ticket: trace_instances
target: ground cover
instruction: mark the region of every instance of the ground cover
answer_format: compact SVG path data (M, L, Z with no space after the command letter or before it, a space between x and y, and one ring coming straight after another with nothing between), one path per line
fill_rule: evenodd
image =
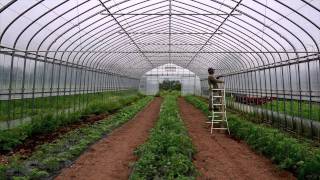
M40 97L32 99L28 98L24 99L16 99L8 101L6 100L0 100L0 121L12 120L13 119L18 119L26 117L30 117L35 115L49 113L47 112L62 110L79 106L89 102L107 100L109 97L133 94L137 93L133 90L126 90L124 91L110 91L94 93L70 95L65 95L44 97Z
M61 113L51 112L44 114L39 115L32 117L31 123L21 125L17 127L12 129L4 130L0 131L0 151L2 154L8 152L12 150L17 146L24 143L26 139L34 136L51 133L55 131L61 127L69 125L80 121L84 119L87 119L89 115L95 114L97 115L103 113L112 113L121 108L142 97L143 96L137 93L133 94L130 92L129 94L121 93L121 95L111 96L105 101L97 100L90 101L88 105L84 108L73 112L65 113Z
M224 131L223 132L216 130L211 134L210 131L211 124L204 123L208 120L208 116L191 104L186 101L182 98L179 98L180 115L186 125L193 144L194 144L197 151L193 158L193 162L199 172L197 179L233 179L242 180L255 179L259 180L262 179L285 180L294 180L295 178L292 174L284 170L279 169L267 158L255 152L244 142L233 139Z
M192 179L195 177L196 173L195 169L192 163L192 157L195 152L195 150L188 135L187 131L179 115L177 101L177 93L165 92L167 93L160 93L164 95L164 99L158 121L152 130L148 141L137 149L136 153L140 159L135 164L130 179Z
M152 97L144 97L127 107L120 110L120 111L106 119L93 124L91 124L67 133L60 138L51 143L44 144L36 148L35 152L28 159L21 159L17 156L12 157L8 164L4 164L0 165L0 179L34 179L49 178L56 174L60 169L71 164L75 158L76 158L81 154L93 143L100 139L104 136L131 119L144 107L152 100Z
M297 139L290 136L276 129L271 128L263 126L264 125L255 124L246 120L238 115L229 113L228 112L230 131L234 137L245 141L250 147L256 151L261 153L267 157L268 157L281 168L292 171L296 174L298 178L303 179L320 179L320 149L313 147L309 144L305 142L302 142ZM201 99L197 97L193 96L187 96L185 99L196 107L203 111L206 114L208 114L207 103Z
M275 99L273 100L260 105L253 105L256 107L271 110L275 112L284 113L284 114L296 117L300 117L316 121L320 121L320 103L314 102L309 103L309 101L303 101L284 99ZM226 99L231 102L235 101L234 98L228 97Z
M156 97L144 108L129 121L120 127L116 129L93 145L84 153L70 166L62 170L62 172L54 179L59 180L71 179L86 180L106 179L111 180L128 179L132 169L132 165L136 161L136 157L134 151L137 147L145 142L149 136L150 130L154 125L159 115L162 98Z

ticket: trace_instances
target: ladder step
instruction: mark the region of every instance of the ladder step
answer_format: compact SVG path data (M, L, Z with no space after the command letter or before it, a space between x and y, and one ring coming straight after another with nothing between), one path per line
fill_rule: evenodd
M229 128L211 128L214 129L216 129L219 130L217 129L226 130Z
M211 108L214 109L214 107L218 107L219 108L218 112L216 112L213 110L211 111L212 115L207 117L211 118L207 120L206 123L210 123L211 125L211 135L213 132L213 130L227 130L230 136L230 134L229 127L227 117L225 99L225 88L220 88L222 87L215 89L209 89L211 92L210 97L211 95ZM216 128L215 129L214 124L222 124L220 123L226 124L226 126L222 128ZM221 106L221 110L220 108ZM215 100L217 101L214 101Z
M216 120L212 121L208 121L205 123L210 123L208 124L215 123L226 122L226 120Z

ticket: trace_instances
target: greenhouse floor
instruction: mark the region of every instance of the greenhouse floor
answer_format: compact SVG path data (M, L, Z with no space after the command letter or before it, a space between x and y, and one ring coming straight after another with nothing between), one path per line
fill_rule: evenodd
M182 97L178 101L181 117L185 123L192 141L195 146L197 152L194 157L193 162L199 173L198 179L296 179L292 174L284 170L280 170L268 159L252 151L244 142L235 140L228 136L220 132L216 132L210 136L209 131L209 125L203 123L207 118L203 113L192 105L186 102ZM74 164L69 167L64 169L56 179L104 179L106 176L109 179L128 179L132 170L132 166L137 159L133 151L147 140L150 130L154 125L158 117L162 100L161 98L155 98L149 105L136 115L134 119L114 131L109 135L92 146L76 160Z
M275 165L269 160L261 155L258 154L253 151L243 142L235 140L222 133L215 132L210 136L210 124L204 124L203 122L207 121L207 117L199 110L180 97L179 102L180 114L185 123L192 141L196 148L197 152L194 157L193 162L197 169L201 174L197 179L296 179L291 173L277 169Z
M131 166L136 160L136 156L133 154L135 149L146 141L148 137L149 131L153 126L158 117L162 100L161 98L155 98L148 106L141 111L130 121L114 131L109 135L92 146L74 162L75 163L68 168L64 169L56 179L78 179L92 179L96 180L101 179L118 179L127 179L131 172Z

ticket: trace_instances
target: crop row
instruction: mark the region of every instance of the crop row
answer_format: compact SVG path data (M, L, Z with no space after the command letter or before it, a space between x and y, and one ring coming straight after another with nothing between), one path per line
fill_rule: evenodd
M306 101L288 100L275 100L271 102L269 102L261 106L263 108L288 114L288 115L306 118L311 120L320 121L320 104L318 103L310 102Z
M61 127L81 120L81 117L87 116L91 114L110 113L114 112L122 107L127 105L132 102L135 101L141 97L141 95L137 93L130 93L126 94L122 94L122 96L114 95L105 100L96 100L90 101L88 105L85 108L70 112L59 113L55 112L51 112L44 114L39 115L32 117L31 123L25 124L12 129L0 131L0 151L10 151L18 145L22 144L26 138L39 134L49 133L54 131Z
M271 101L261 105L255 106L257 107L270 110L277 112L284 113L284 114L296 117L300 117L316 121L320 121L320 103L313 102L307 101L300 101L292 99L293 100L287 99L275 99ZM235 102L235 99L231 97L227 97L227 100L231 102Z
M139 158L134 167L133 173L131 175L131 179L193 179L196 174L196 170L192 163L192 156L195 152L193 145L185 127L178 113L177 96L169 93L164 96L164 101L161 107L159 118L155 126L152 130L149 138L147 142L139 147L136 152Z
M13 158L8 165L0 165L0 179L50 179L58 171L62 168L71 164L73 160L86 150L90 145L98 140L106 134L130 120L143 108L152 100L152 97L146 97L139 100L132 105L122 109L120 111L106 119L100 121L96 123L71 131L52 143L45 144L38 147L31 157L25 160L21 160L18 156Z
M39 97L35 98L15 99L9 101L7 100L0 100L0 121L5 121L11 119L18 119L26 117L30 117L52 111L57 111L72 108L76 106L80 106L89 102L94 101L105 100L113 96L120 96L126 94L132 94L137 93L133 90L127 90L123 91L108 91L102 92L81 94L69 95L62 95L63 93L59 96Z
M278 164L280 168L292 171L301 179L320 179L320 150L316 148L305 142L302 142L276 129L275 129L252 123L234 114L229 113L228 116L230 131L233 136L240 139L245 141L251 148L257 151L270 158L274 163ZM192 104L207 114L208 112L207 105L204 101L197 97L191 96L187 96L185 99Z

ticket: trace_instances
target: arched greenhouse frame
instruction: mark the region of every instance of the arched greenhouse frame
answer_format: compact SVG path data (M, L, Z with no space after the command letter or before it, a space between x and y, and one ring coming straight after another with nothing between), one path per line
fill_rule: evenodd
M208 67L214 68L217 76L225 82L227 113L237 112L253 123L275 129L299 140L304 139L316 144L320 141L320 2L316 0L0 0L0 130L0 146L11 132L31 124L38 124L39 129L33 134L42 134L42 122L48 129L47 133L94 114L98 115L105 112L107 102L115 103L119 110L127 100L118 100L112 101L113 97L128 99L140 92L145 95L159 95L159 84L171 80L181 83L181 95L186 96L192 95L205 101L209 97L208 76ZM59 122L55 119L63 119L51 129L48 121ZM12 150L14 145L7 147L0 147L1 151ZM112 114L117 110L111 110L106 114ZM31 137L33 133L22 136Z

